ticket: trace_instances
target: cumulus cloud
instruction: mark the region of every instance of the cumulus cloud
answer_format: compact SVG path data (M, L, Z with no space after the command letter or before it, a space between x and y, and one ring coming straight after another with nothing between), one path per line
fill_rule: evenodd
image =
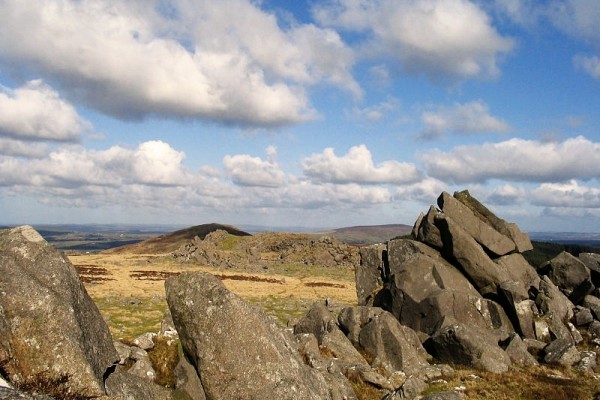
M444 136L447 134L467 134L491 132L492 133L502 133L507 131L511 128L506 122L489 114L489 107L483 101L476 101L463 104L455 104L451 107L445 106L438 107L433 110L422 113L421 119L424 126L419 136L424 139L436 139Z
M401 201L409 200L422 202L426 204L435 202L440 193L448 190L448 186L443 182L434 178L429 178L429 177L413 184L400 186L396 190L396 200Z
M600 188L594 187L582 186L574 179L564 183L543 183L531 191L531 202L536 205L547 207L586 208L600 208Z
M273 147L269 147L266 152L270 160L264 160L259 157L253 157L249 155L226 155L223 160L224 167L234 183L241 186L278 187L284 183L285 175L278 165L275 160L277 150Z
M459 146L447 152L436 149L425 153L420 157L428 175L446 181L461 183L483 182L492 179L502 179L510 181L557 182L573 179L591 179L598 176L597 166L600 165L600 143L593 142L582 136L578 136L561 142L543 142L516 138L497 143L487 143L480 145L467 145Z
M305 94L305 86L325 82L342 87L359 96L361 91L350 72L354 61L352 52L342 41L335 31L310 25L297 25L283 31L273 15L266 13L248 0L200 1L178 0L170 3L168 13L161 1L133 2L117 0L86 1L54 0L37 3L8 0L0 3L0 60L6 69L25 63L38 74L58 82L64 91L105 113L123 119L140 118L151 115L207 119L223 123L259 126L273 126L298 122L313 118L315 114Z
M33 80L14 90L0 86L0 135L14 139L25 140L75 141L80 137L81 133L91 128L91 124L80 116L72 105L61 98L59 94L41 80Z
M326 148L322 153L314 154L301 162L304 174L315 181L337 183L390 184L399 184L415 182L422 176L414 164L392 161L386 161L376 165L374 164L371 153L365 145L351 147L347 154L341 157L336 156L333 148Z
M499 34L493 26L490 18L476 3L466 0L428 0L424 1L406 0L379 0L370 2L351 0L332 0L316 7L313 11L316 19L326 26L332 26L351 31L368 32L373 36L373 40L364 46L370 50L377 49L383 56L393 58L404 70L414 74L423 74L435 80L446 79L462 79L495 77L499 74L498 59L514 47L513 41Z
M525 189L521 187L508 184L503 184L494 188L490 193L485 196L485 201L490 204L497 205L513 205L518 204L524 201L528 193Z
M36 142L29 142L0 137L0 155L31 158L41 158L48 154L48 146L46 143Z

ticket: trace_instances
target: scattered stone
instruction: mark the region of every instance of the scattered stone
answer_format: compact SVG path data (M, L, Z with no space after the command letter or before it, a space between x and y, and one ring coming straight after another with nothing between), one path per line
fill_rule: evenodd
M583 372L591 372L597 365L597 356L596 352L590 351L584 351L580 353L581 358L579 362L576 364L575 368Z
M574 310L574 316L573 320L576 326L581 327L579 326L584 326L588 325L594 321L594 318L592 314L590 309L582 306L576 306Z
M600 321L593 321L588 327L588 335L593 339L600 339Z
M594 296L588 295L589 296L585 296L581 305L585 307L590 309L592 314L596 320L600 320L600 298Z
M147 351L153 348L154 348L154 339L157 335L154 333L144 333L133 340L132 343L135 346Z
M119 364L121 365L125 364L128 359L130 358L131 354L131 347L119 341L114 341L113 344L116 350L119 357Z
M526 345L519 336L519 335L515 333L510 338L505 350L508 355L513 363L526 366L536 366L540 364L537 361L529 352Z
M557 364L569 367L580 361L580 354L573 343L571 341L564 339L557 339L544 348L544 361L549 364Z

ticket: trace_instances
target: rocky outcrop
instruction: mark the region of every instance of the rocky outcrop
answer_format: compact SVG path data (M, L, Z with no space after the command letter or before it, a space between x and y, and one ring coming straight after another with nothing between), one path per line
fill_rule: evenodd
M0 232L0 368L14 385L24 387L35 387L43 381L55 397L96 397L105 395L104 377L119 358L114 348L109 331L97 308L87 293L71 263L50 245L31 227L23 226Z
M331 398L325 379L301 361L294 346L275 321L262 314L225 288L220 280L208 273L184 273L168 279L165 283L168 304L185 353L195 367L200 378L207 398L214 399L243 399L266 398L293 399L324 399Z
M369 301L359 295L359 304L379 306L393 314L400 323L417 331L426 342L426 347L434 357L446 362L463 363L494 372L506 371L513 361L520 364L533 365L538 361L531 357L521 339L536 340L547 345L559 339L575 345L583 339L572 322L580 325L592 325L596 310L593 279L597 261L595 255L584 255L578 259L565 252L537 270L520 254L533 248L530 240L517 226L500 219L464 190L453 195L442 193L437 202L439 209L433 206L419 216L411 232L414 240L396 239L378 247L361 249L361 268L372 272L365 282L370 292ZM356 340L356 328L352 328L348 335ZM357 278L357 291L361 290L363 283ZM569 350L568 360L574 359L574 350ZM576 305L580 307L576 320L574 312ZM353 322L357 316L344 316ZM373 288L382 287L377 293L373 293ZM361 310L360 315L367 315L367 311Z

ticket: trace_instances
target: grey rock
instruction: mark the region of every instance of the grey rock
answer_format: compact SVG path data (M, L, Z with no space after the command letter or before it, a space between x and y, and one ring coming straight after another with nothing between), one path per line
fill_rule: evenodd
M573 290L568 296L570 301L574 304L580 304L586 296L593 293L595 289L595 287L590 280L586 279L583 282L573 289Z
M462 325L458 324L444 328L431 337L425 344L426 349L437 359L443 362L460 364L495 373L502 373L507 371L512 364L510 358L506 352L498 346L496 339L487 332Z
M131 347L119 341L114 341L113 344L117 353L119 357L119 364L124 365L129 358L130 358L131 352Z
M42 394L28 393L23 392L13 389L5 387L0 387L0 400L53 400L53 398Z
M596 287L600 287L600 254L594 253L580 253L578 257L585 265L589 269L592 282Z
M549 278L548 276L543 276L540 285L540 291L536 298L536 303L543 314L552 314L565 323L569 321L574 315L573 310L575 306L572 303L558 288Z
M534 320L534 325L535 337L538 341L546 343L550 343L552 339L551 337L549 324L546 320L542 319L537 319L539 320Z
M566 325L571 335L572 339L575 344L579 344L583 342L583 338L581 334L578 330L573 324L569 322Z
M134 364L128 371L129 374L139 377L151 382L156 378L156 373L149 358L141 359L137 360Z
M590 272L583 262L576 257L567 252L563 251L540 268L543 270L548 270L548 275L554 284L566 293L569 294L578 286L586 280L590 281Z
M361 348L373 358L371 367L384 369L390 374L396 371L402 371L408 374L413 374L424 367L429 365L426 359L427 354L416 334L412 329L402 325L388 311L375 317L361 329L359 339Z
M206 397L214 400L235 398L240 399L267 398L290 399L331 399L324 376L302 363L296 348L295 339L287 335L281 330L276 321L250 306L237 296L226 289L219 279L207 273L197 272L185 272L178 276L167 279L165 283L168 304L185 354L196 367L204 388Z
M416 399L427 387L427 385L423 378L417 375L410 375L406 380L399 390L398 389L392 399Z
M523 339L523 343L524 343L526 347L528 352L537 360L542 359L543 351L545 347L546 347L548 343L535 339L531 339L525 338L527 339Z
M436 249L441 249L443 246L441 235L439 230L436 226L434 221L436 216L441 213L433 206L431 206L426 214L418 219L415 225L417 227L416 234L413 234L413 238Z
M0 231L0 364L11 382L21 384L34 384L42 374L46 380L59 382L68 377L67 381L55 387L56 393L47 393L61 398L63 394L93 397L105 395L104 376L108 370L120 358L114 348L108 328L97 308L87 293L70 261L49 244L31 226L22 226Z
M557 364L565 366L572 366L581 360L580 353L572 342L564 339L557 339L544 348L544 362L551 364Z
M574 315L573 320L576 326L584 326L588 325L594 321L594 318L590 309L582 306L576 306L574 310Z
M589 308L592 314L596 320L600 320L600 298L594 296L588 295L583 300L581 304L584 307Z
M443 192L438 198L437 202L439 207L446 216L451 218L455 221L460 221L461 227L483 247L497 256L502 256L507 254L516 250L516 245L510 238L502 234L496 230L490 225L481 219L468 207L446 192Z
M360 264L355 267L355 278L358 302L359 306L373 305L376 294L380 291L383 286L383 277L385 273L384 255L383 254L386 250L386 246L382 244L375 244L377 245L367 246L360 249Z
M576 364L575 368L583 372L591 372L597 365L597 356L596 352L592 351L584 351L580 353L581 358L580 361Z
M534 249L527 234L521 231L515 223L509 223L498 217L488 209L475 198L471 196L468 190L458 192L454 192L454 197L470 209L479 218L484 221L502 234L512 239L516 246L517 252L521 253Z
M206 398L202 384L194 366L190 363L184 355L182 355L174 371L175 379L175 393L181 397L187 396L189 399L196 400L206 400Z
M463 272L482 295L495 295L499 284L510 279L506 269L492 261L483 248L458 222L447 216L441 214L435 217L435 224L440 230L444 244L443 251L444 255L447 259L454 260L459 264Z
M401 323L413 329L430 335L443 326L458 322L500 332L504 337L514 330L504 311L498 304L483 298L465 277L441 256L439 252L417 241L399 239L388 242L388 253L390 273L390 279L381 293L387 293L388 303L382 305L395 316Z
M131 374L121 369L121 367L117 367L115 371L109 375L105 382L107 394L123 400L137 400L141 399L148 400L172 400L172 391L137 376Z
M152 333L148 332L150 333L145 333L135 338L132 342L133 345L147 351L153 348L154 348L154 338L157 336L156 333Z
M338 323L340 328L346 335L351 342L355 347L360 346L359 341L360 330L376 316L384 312L384 310L378 307L373 307L359 306L357 307L347 307L342 309L338 316Z
M142 360L148 360L149 358L148 353L147 351L135 346L131 346L130 349L130 353L129 358L130 358L135 361Z
M537 272L520 253L513 253L493 260L506 271L510 280L521 284L525 293L528 293L532 289L538 290L540 282L540 278Z
M536 366L540 364L537 361L529 352L526 345L522 340L517 334L513 334L509 340L508 344L505 349L506 352L510 358L513 363L526 366Z
M600 339L600 321L593 321L588 327L588 335L589 335L591 339Z

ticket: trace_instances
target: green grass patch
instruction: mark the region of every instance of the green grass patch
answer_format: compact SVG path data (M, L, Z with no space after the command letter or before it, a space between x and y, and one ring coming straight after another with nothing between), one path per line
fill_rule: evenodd
M151 297L147 298L123 298L108 296L108 297L93 298L107 324L114 339L119 339L131 340L144 333L151 332L158 332L160 329L160 324L167 308L167 304L164 298Z

